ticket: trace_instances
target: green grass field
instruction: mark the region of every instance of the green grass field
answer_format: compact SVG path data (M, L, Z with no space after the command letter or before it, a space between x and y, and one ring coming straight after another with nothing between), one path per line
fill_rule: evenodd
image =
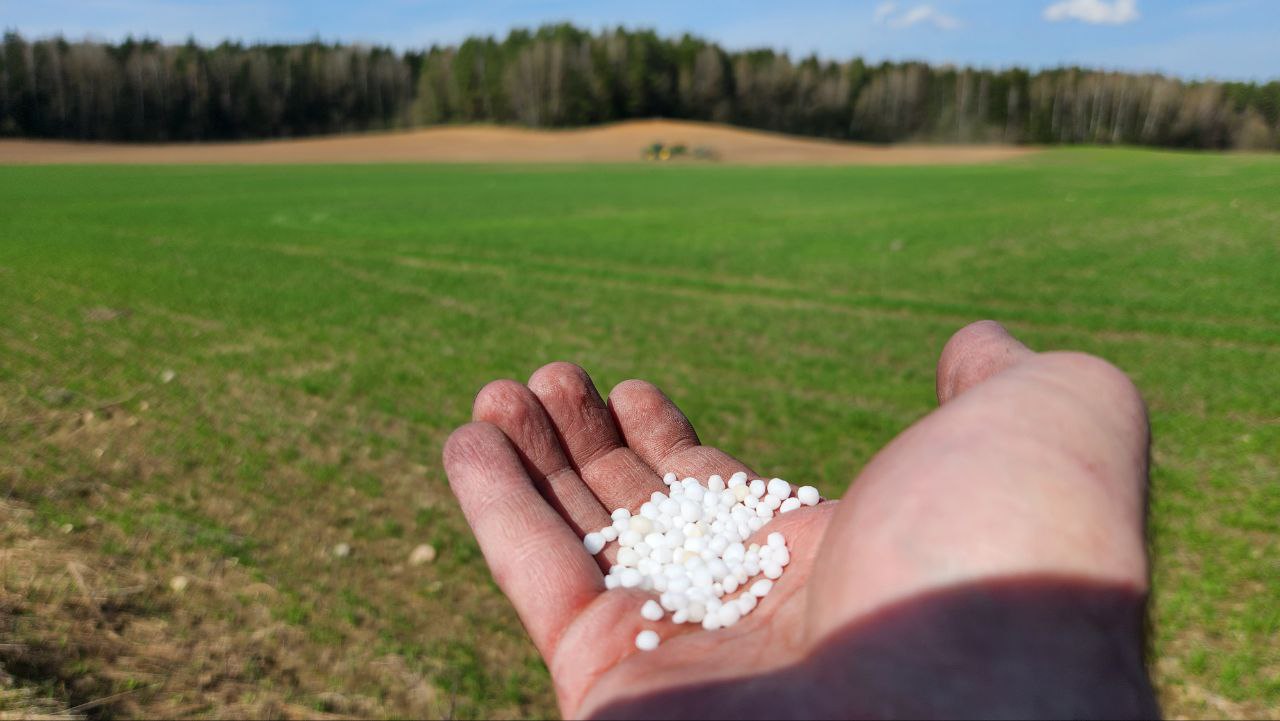
M69 707L93 701L84 714L301 714L522 716L554 714L548 679L453 505L438 459L442 442L488 379L527 376L547 360L571 359L591 371L603 392L630 376L655 381L689 412L702 437L770 472L838 495L880 446L933 407L933 365L947 336L971 319L998 318L1036 349L1073 348L1103 355L1130 373L1147 397L1154 425L1152 667L1170 716L1280 716L1280 158L1062 149L1003 165L941 168L524 167L0 167L0 552L0 665ZM433 543L440 558L417 568L405 562L416 544Z

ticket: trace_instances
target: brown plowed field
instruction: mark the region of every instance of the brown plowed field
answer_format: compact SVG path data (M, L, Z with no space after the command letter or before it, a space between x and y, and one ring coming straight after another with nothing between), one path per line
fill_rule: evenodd
M93 163L373 163L396 162L443 163L546 163L639 162L644 148L654 142L710 149L719 162L736 164L875 165L967 164L999 161L1032 153L1033 149L996 145L904 145L878 146L798 137L706 123L662 120L646 120L567 130L540 130L482 125L437 127L401 132L359 134L301 139L221 143L128 144L25 140L0 140L0 164ZM677 162L705 162L684 158Z

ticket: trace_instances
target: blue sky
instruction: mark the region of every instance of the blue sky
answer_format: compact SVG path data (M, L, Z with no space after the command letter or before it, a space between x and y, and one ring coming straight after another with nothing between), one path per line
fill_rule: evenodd
M800 54L815 52L826 58L913 59L997 67L1015 64L1034 67L1071 63L1113 69L1162 71L1190 78L1280 80L1280 0L793 0L655 0L616 2L609 0L496 0L489 2L456 0L105 0L0 0L0 26L34 36L62 33L70 38L93 37L117 40L131 33L180 42L190 35L200 40L291 41L313 38L385 44L404 49L455 41L470 34L504 34L510 28L565 20L592 29L615 25L654 28L665 34L692 32L734 49L768 46Z

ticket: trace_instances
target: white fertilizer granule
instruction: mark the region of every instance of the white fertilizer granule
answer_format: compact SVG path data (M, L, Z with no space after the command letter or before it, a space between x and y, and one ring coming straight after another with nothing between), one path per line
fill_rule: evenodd
M765 544L743 545L748 538L778 514L817 504L821 498L813 486L794 487L781 478L748 480L748 474L739 471L726 480L717 474L709 477L705 485L695 478L678 479L675 473L667 473L663 479L669 493L655 492L634 515L627 507L611 512L612 524L583 537L584 548L593 555L601 553L609 543L618 542L617 558L605 577L606 589L635 588L659 594L644 603L639 614L647 621L658 622L668 613L672 622L701 624L706 631L732 627L757 607L790 562L790 553L782 533L769 533ZM645 651L656 649L662 639L654 630L643 630L636 636L635 645Z

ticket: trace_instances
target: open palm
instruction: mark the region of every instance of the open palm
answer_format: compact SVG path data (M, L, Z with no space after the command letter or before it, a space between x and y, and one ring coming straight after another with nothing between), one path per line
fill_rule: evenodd
M1145 419L1134 416L1135 395L1122 375L1095 359L1033 355L993 324L971 326L952 340L939 367L939 395L944 401L980 384L1000 403L975 390L905 432L866 468L843 502L829 501L773 518L749 543L777 530L786 537L793 562L753 613L731 628L707 632L695 624L643 621L637 610L653 595L636 589L605 590L601 566L581 545L583 534L609 525L612 508L636 509L663 485L664 473L703 478L754 469L699 440L688 420L660 390L642 381L624 381L603 402L584 370L569 363L552 363L535 372L527 384L497 380L479 392L472 423L456 431L445 448L445 470L499 585L511 600L550 670L565 716L778 717L973 713L985 692L977 684L948 689L935 678L984 656L989 684L1026 670L1029 653L1075 669L1090 667L1076 683L1055 681L1061 691L1005 698L996 709L1033 712L1051 701L1080 697L1078 684L1120 679L1121 693L1107 712L1142 714L1154 709L1141 667L1141 612L1147 575L1142 544ZM1120 393L1121 407L1077 402L1059 387L1063 372ZM978 643L949 629L996 621L1024 631L1010 643ZM1062 485L1080 475L1079 454L1108 466L1121 480L1084 478L1071 490ZM1082 429L1080 437L1046 432L1026 423L1028 412ZM638 652L633 641L641 628L655 628L664 642L653 652ZM1099 421L1125 441L1118 444L1095 436ZM1056 528L1088 523L1090 533L1054 534ZM1104 624L1092 612L1071 620L1076 607L1103 608ZM1049 470L1049 483L1027 478ZM1065 524L1058 520L1064 510L1077 513Z

